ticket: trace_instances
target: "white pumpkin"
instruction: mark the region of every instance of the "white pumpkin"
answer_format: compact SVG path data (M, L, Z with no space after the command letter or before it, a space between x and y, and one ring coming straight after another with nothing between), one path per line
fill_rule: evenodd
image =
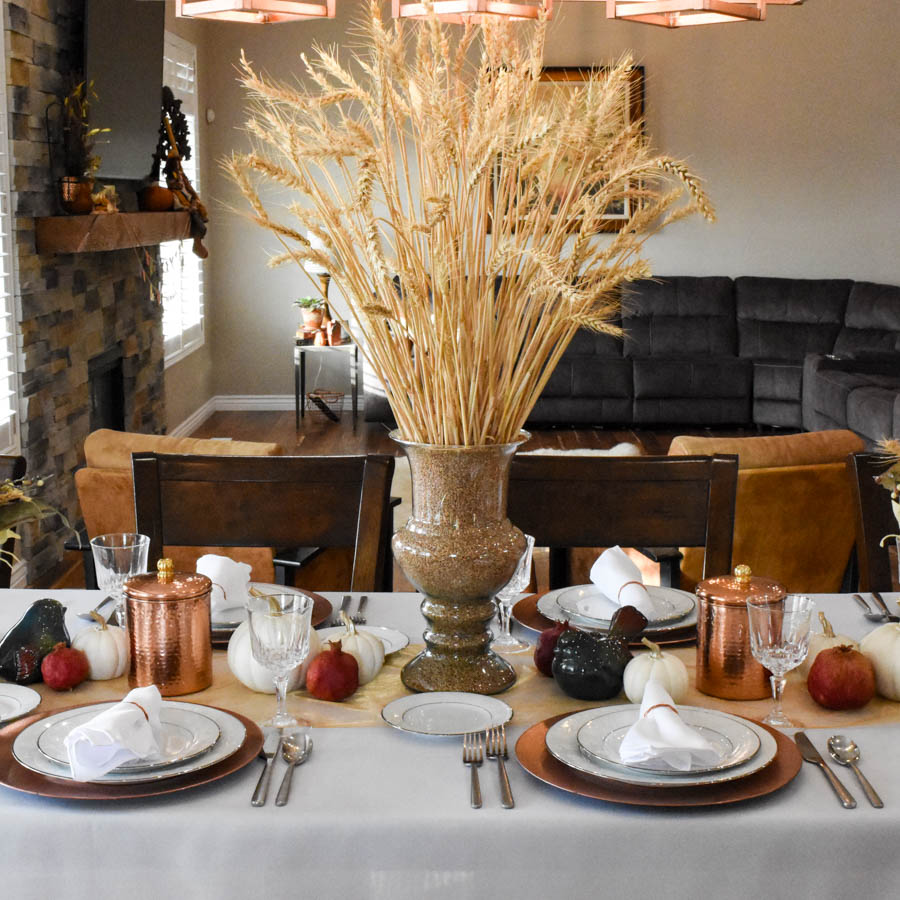
M72 647L81 651L86 655L89 667L88 678L92 680L108 680L122 676L127 671L129 660L129 642L126 630L116 626L109 626L99 614L91 612L97 623L84 629L71 640Z
M822 634L814 633L810 636L808 655L798 670L804 677L808 675L810 669L817 656L822 650L837 646L848 646L858 650L858 645L856 641L845 635L835 635L831 625L822 611L818 611L818 616L823 629Z
M642 702L645 687L650 680L655 680L665 688L675 703L681 702L686 695L689 684L688 672L681 660L672 654L663 652L657 644L643 637L642 642L651 652L638 655L629 661L624 671L623 684L626 695L633 704Z
M882 696L891 700L900 700L900 623L886 623L876 628L861 640L859 648L871 661L875 670L877 692Z
M359 679L359 684L363 685L369 682L378 674L384 663L384 644L380 638L370 633L357 631L355 626L346 613L342 611L341 618L346 630L340 637L342 651L348 653L354 657L358 663Z
M249 623L245 621L236 628L229 641L227 652L227 660L230 670L241 683L253 691L271 694L275 694L274 677L272 671L263 666L253 657L249 627ZM311 628L308 655L302 664L294 669L289 676L287 691L293 691L305 684L306 673L310 662L321 650L321 641L317 632Z

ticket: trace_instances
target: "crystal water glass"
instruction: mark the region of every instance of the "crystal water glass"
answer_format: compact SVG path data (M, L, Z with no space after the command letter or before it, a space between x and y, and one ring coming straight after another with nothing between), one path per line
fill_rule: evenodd
M789 594L775 602L761 598L747 600L751 654L770 672L774 706L762 722L779 727L794 727L792 723L782 711L782 697L786 681L785 674L800 665L807 656L810 637L810 623L813 604L809 597Z
M491 649L507 653L523 652L530 649L530 645L516 638L511 635L511 614L512 604L519 594L526 589L531 579L531 564L535 537L525 534L526 548L511 579L495 596L500 625L500 634L491 641Z
M313 601L309 596L292 593L250 597L246 603L253 657L262 666L271 672L275 686L277 706L275 715L265 723L265 727L284 728L299 728L308 727L308 723L297 719L288 713L286 705L287 687L291 671L301 664L308 655Z
M125 628L127 624L124 585L129 578L147 572L150 537L135 533L112 533L98 536L90 540L98 587L103 591L115 598L116 617L120 626Z

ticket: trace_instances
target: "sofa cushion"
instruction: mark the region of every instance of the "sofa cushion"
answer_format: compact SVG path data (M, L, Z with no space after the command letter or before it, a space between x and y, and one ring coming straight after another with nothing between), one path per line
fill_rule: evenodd
M730 398L750 396L752 380L752 361L733 357L715 358L670 358L634 359L634 394L636 398Z
M528 418L528 425L546 425L550 424L583 425L614 424L632 422L632 398L601 397L597 398L575 398L567 397L555 399L542 397L538 400Z
M848 427L874 441L888 437L897 436L895 410L900 393L900 379L893 387L872 384L856 388L848 396L846 410L846 421Z
M753 388L754 398L799 402L801 394L803 367L801 362L762 360L754 360L753 367Z
M743 397L723 398L635 398L632 421L636 424L651 426L660 425L680 425L703 426L726 425L745 425L750 423L750 399L748 395Z
M843 279L818 280L754 277L745 276L735 279L735 296L738 324L739 354L744 357L802 361L807 353L831 353L842 324L852 281Z
M633 394L633 368L631 359L614 359L598 357L587 357L578 361L577 365L573 367L571 389L573 398L631 398Z
M834 352L839 355L849 355L867 351L900 351L900 287L866 282L856 282L850 291L844 324L835 342Z
M731 279L726 277L697 277L675 276L634 282L623 293L623 327L625 331L624 355L633 357L682 356L735 356L737 347L733 288Z
M819 369L809 385L804 385L805 395L815 411L825 416L832 421L847 424L847 401L852 391L871 384L871 376L829 369Z

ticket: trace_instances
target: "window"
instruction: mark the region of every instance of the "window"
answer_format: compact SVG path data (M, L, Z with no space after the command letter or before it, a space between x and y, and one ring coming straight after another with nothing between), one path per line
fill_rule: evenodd
M200 259L191 252L191 241L172 241L160 246L161 292L163 307L163 330L166 365L173 363L203 345L204 339L203 271ZM197 136L198 106L196 78L196 49L193 45L166 31L165 37L163 83L171 88L176 98L182 101L181 110L187 120L190 136L191 158L183 163L184 171L196 190L200 192L197 161L199 153Z
M13 237L14 219L11 208L10 179L12 166L8 139L6 90L0 92L0 454L18 453L17 409L18 399L16 364L17 356L14 252ZM0 62L0 83L6 85L5 59Z

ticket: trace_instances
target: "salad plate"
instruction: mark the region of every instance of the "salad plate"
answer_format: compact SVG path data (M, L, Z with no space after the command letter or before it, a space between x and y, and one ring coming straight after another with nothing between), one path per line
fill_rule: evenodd
M410 641L409 636L398 630L381 626L355 625L356 632L367 633L379 637L384 645L386 655L396 652L406 647ZM318 630L318 634L323 643L338 637L346 633L346 629L342 626L335 626Z
M39 705L42 699L38 692L26 686L4 682L0 684L0 723L4 723L29 713Z
M223 761L241 748L247 735L246 725L236 716L221 709L176 701L163 701L162 711L176 710L203 715L219 729L219 737L208 749L189 758L167 764L157 764L150 768L119 768L90 783L97 784L123 785L162 780L192 774ZM48 758L38 745L42 733L58 721L69 719L82 713L89 713L91 717L114 705L115 701L74 708L40 718L17 734L12 746L12 756L21 766L45 776L73 781L68 761L60 762Z
M555 598L557 605L563 612L573 616L607 625L620 605L610 599L595 584L586 584L561 590ZM678 589L654 586L646 586L647 593L658 609L665 610L656 617L649 620L648 627L655 627L680 620L694 610L695 600L693 595Z
M686 724L700 733L718 751L718 761L712 764L695 764L683 772L694 774L724 770L741 764L752 758L760 748L760 736L745 720L711 710L693 707L679 707L679 715ZM580 727L575 737L583 755L594 762L665 774L683 774L682 770L676 770L663 760L656 759L627 763L622 761L619 750L623 739L640 715L640 704L632 704L603 711Z
M506 703L496 698L473 693L459 692L428 692L399 698L387 704L382 711L382 717L386 723L400 730L418 734L444 736L459 735L469 732L480 731L507 723L512 717L513 711Z
M605 710L588 709L564 717L548 730L546 738L547 750L560 762L586 776L643 787L666 788L705 786L743 778L756 773L771 763L775 757L777 745L771 733L760 725L748 720L742 721L757 734L760 744L759 750L750 758L727 769L704 772L677 772L670 769L663 775L657 770L645 770L585 757L578 740L578 734L581 728Z
M191 759L205 752L216 743L220 735L220 727L207 716L192 709L163 705L160 711L161 732L159 753L139 760L132 760L113 770L113 772L137 772L162 768ZM87 707L69 714L49 716L37 739L37 747L44 756L52 762L68 767L69 759L64 740L72 730L93 718L103 710L96 707Z

